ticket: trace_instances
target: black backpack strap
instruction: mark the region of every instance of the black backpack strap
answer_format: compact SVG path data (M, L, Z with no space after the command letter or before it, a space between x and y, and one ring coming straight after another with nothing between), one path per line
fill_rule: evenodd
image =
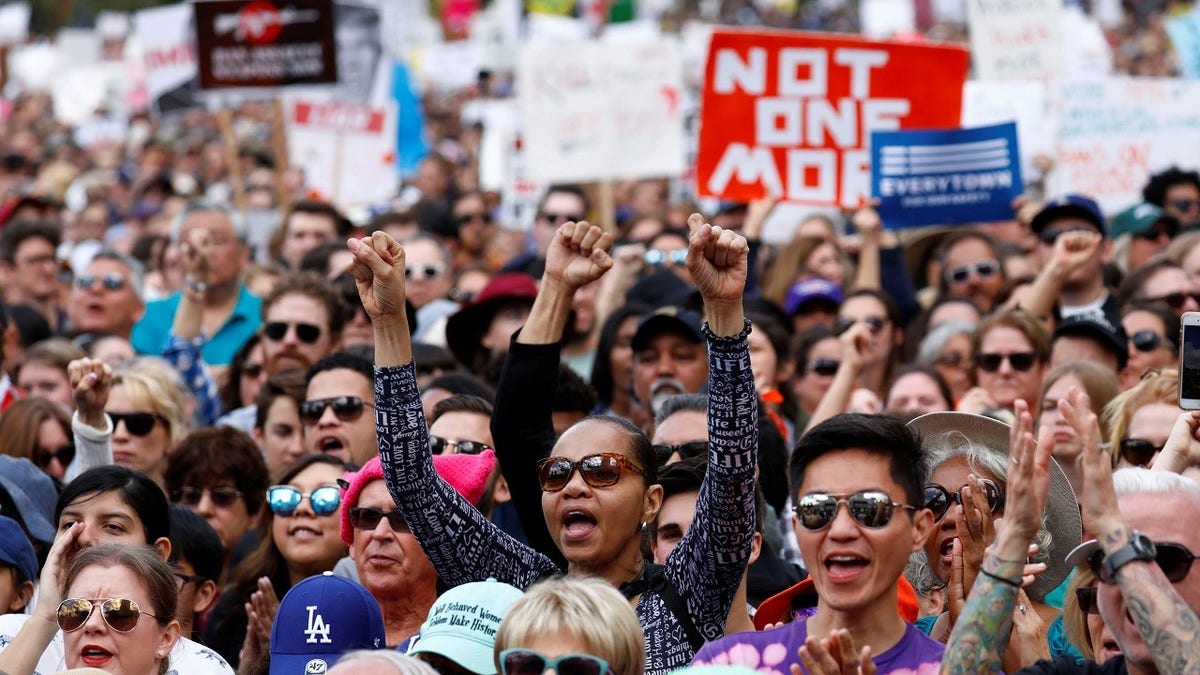
M667 576L663 567L655 564L646 563L641 578L622 584L619 590L629 600L649 590L653 590L661 597L684 631L693 652L697 652L706 642L693 620L684 600L675 586Z

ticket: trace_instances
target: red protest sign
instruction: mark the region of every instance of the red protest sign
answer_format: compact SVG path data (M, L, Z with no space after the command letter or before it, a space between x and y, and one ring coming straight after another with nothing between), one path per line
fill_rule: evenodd
M293 122L298 125L326 131L380 133L384 126L384 113L382 109L354 104L335 102L312 102L298 101L294 109Z
M958 128L969 57L967 48L879 42L839 35L783 31L718 30L713 33L706 65L696 172L699 195L745 201L773 193L794 202L855 207L870 193L869 142L871 130Z

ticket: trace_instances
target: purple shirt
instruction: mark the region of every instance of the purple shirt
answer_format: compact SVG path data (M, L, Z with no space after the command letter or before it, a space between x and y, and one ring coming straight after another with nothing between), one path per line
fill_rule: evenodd
M803 667L797 652L807 638L806 621L796 621L771 630L736 633L705 644L693 660L692 665L738 665L753 668L759 672L777 675L788 675L792 664ZM873 657L879 675L891 673L897 675L934 675L939 672L944 645L929 638L909 623L901 640L887 651Z

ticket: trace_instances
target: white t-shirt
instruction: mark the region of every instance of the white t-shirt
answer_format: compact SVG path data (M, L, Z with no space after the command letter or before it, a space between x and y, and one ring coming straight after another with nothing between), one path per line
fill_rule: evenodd
M187 638L180 638L170 653L168 675L233 675L234 671L219 654ZM34 673L48 674L67 670L63 633L58 631L42 655ZM29 617L25 614L0 614L0 651L7 647Z

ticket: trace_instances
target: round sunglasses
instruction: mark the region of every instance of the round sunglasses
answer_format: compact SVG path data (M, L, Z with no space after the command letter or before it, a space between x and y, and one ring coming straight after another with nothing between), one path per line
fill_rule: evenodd
M1164 345L1174 352L1175 346L1173 342L1164 338L1154 331L1149 329L1135 332L1130 338L1130 341L1137 350L1144 353L1153 351Z
M502 651L500 655L500 667L501 675L540 675L548 670L552 670L559 675L605 675L613 671L607 662L597 657L584 654L569 654L552 659L534 650L517 648Z
M456 440L430 435L429 438L429 445L432 454L437 455L443 454L449 448L454 448L453 452L460 454L477 455L493 448L489 445L478 441L468 440Z
M273 514L286 517L292 516L306 496L297 488L286 485L271 486L267 491L267 503ZM337 512L341 502L341 494L339 488L335 486L323 486L315 489L307 496L314 514L318 516L327 516Z
M1156 552L1155 561L1170 583L1178 583L1187 577L1193 562L1198 557L1186 547L1180 544L1168 542L1154 542ZM1098 549L1091 554L1088 561L1091 569L1102 584L1117 584L1116 577L1108 574L1103 564L1105 555L1102 549Z
M927 483L924 487L925 508L931 509L936 523L946 515L952 503L963 506L963 498L960 490L952 492L940 484L934 483ZM998 485L990 479L980 478L979 481L983 487L990 513L995 514L1004 508L1004 494Z
M374 407L374 405L357 396L340 396L330 398L306 400L299 405L299 417L306 426L316 426L327 407L332 409L337 419L343 422L352 422L358 420L362 415L366 406Z
M314 324L299 322L285 322L277 321L264 324L263 335L274 342L282 341L294 325L297 339L301 342L307 344L314 344L320 339L322 332L321 327Z
M866 490L848 494L809 493L803 496L793 508L798 521L805 529L815 532L823 530L831 525L841 505L846 504L848 512L855 521L869 529L879 529L888 525L896 508L915 511L916 507L892 501L891 497L886 493L878 490Z
M538 461L537 468L540 487L545 492L556 492L562 490L569 482L577 468L587 485L595 488L608 487L616 484L620 478L623 469L644 476L644 470L620 454L614 453L598 453L586 456L577 461L562 457L549 457Z
M83 626L96 608L100 609L102 617L108 626L119 633L128 633L134 629L143 614L159 620L155 614L141 610L137 602L132 600L121 598L95 599L77 598L67 598L60 603L56 613L57 622L62 632L71 632L77 630Z

